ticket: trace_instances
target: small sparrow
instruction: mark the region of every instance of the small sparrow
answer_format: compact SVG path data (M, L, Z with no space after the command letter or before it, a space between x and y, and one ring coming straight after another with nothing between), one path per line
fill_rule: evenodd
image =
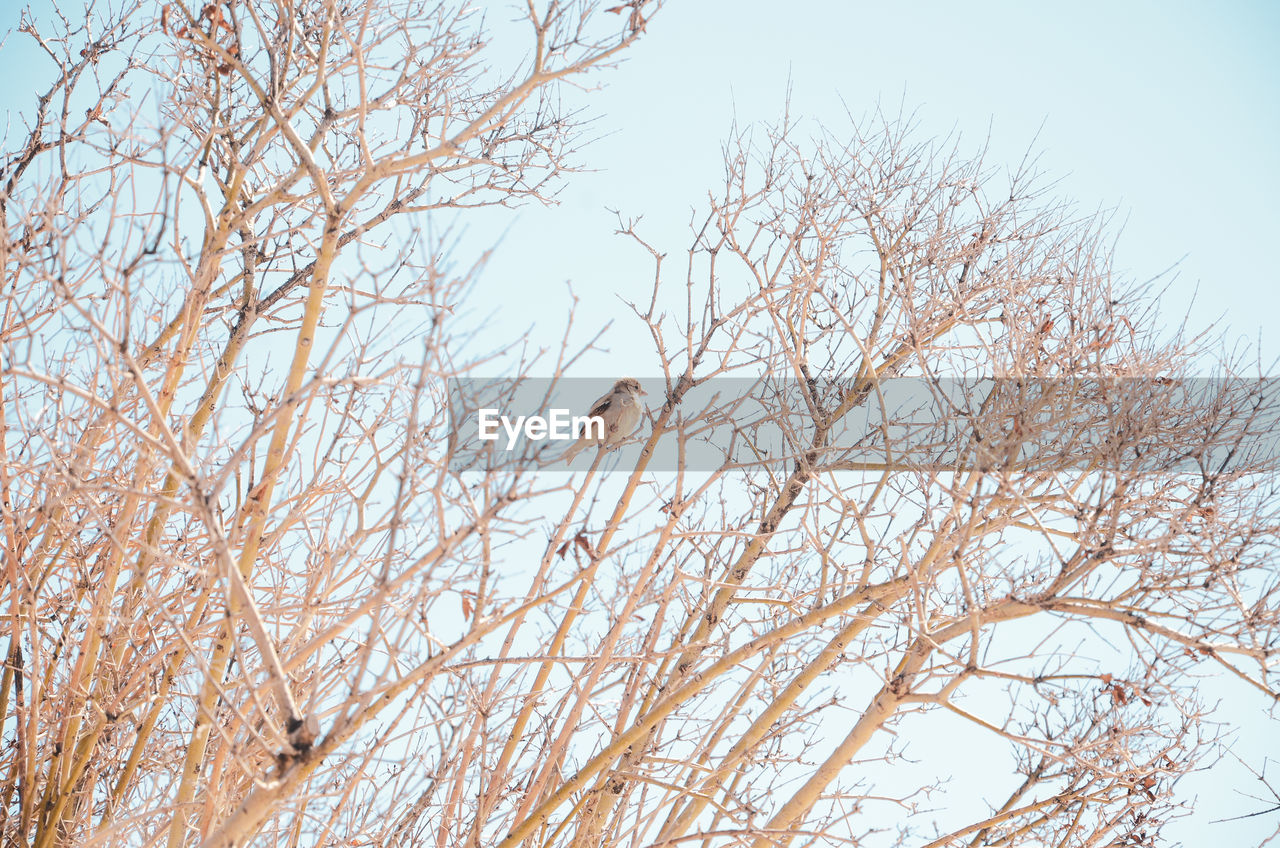
M588 413L590 417L604 419L604 439L595 437L594 427L577 439L562 456L567 464L581 451L591 446L611 447L623 441L636 429L640 422L642 408L639 398L645 393L635 378L625 378L616 382L611 390L595 402Z

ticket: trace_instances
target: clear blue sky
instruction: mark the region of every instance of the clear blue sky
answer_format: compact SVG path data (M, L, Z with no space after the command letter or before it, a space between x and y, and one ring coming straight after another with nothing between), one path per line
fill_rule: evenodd
M1124 227L1118 248L1118 271L1143 280L1178 265L1166 304L1170 315L1185 313L1195 293L1194 324L1220 319L1234 336L1263 337L1263 351L1274 359L1280 350L1267 340L1269 319L1280 311L1279 280L1270 245L1280 240L1280 53L1280 3L1094 2L1055 4L1011 2L792 2L731 2L673 2L654 19L647 37L618 70L595 77L607 85L590 100L601 138L582 157L597 173L578 175L561 195L558 209L520 211L487 281L507 305L521 305L520 320L559 318L569 300L560 283L571 280L586 316L623 315L613 296L647 286L651 269L613 230L606 207L645 217L644 228L673 254L687 247L684 225L720 175L720 145L734 116L742 123L777 119L790 81L793 112L812 118L862 114L877 103L916 112L922 133L958 132L976 148L990 133L993 163L1016 164L1029 146L1042 153L1041 164L1084 209L1115 208ZM599 367L610 372L613 357L603 356ZM623 356L632 371L650 369Z
M1041 152L1044 169L1062 178L1059 191L1085 208L1114 207L1125 224L1116 267L1127 276L1145 279L1176 265L1177 279L1164 300L1169 315L1194 307L1193 326L1219 319L1231 335L1260 340L1265 357L1280 356L1269 325L1280 310L1274 245L1280 243L1280 2L964 2L724 2L672 0L621 68L592 77L606 87L585 101L598 120L581 161L596 172L578 175L562 192L559 206L477 218L468 243L485 247L501 231L508 233L482 285L513 331L537 322L553 341L569 301L566 280L582 300L582 328L611 315L621 318L625 336L648 349L647 334L621 310L615 295L634 296L646 288L652 270L626 241L612 235L614 220L605 207L645 217L645 229L663 250L678 253L687 246L684 224L720 175L720 146L735 115L739 123L777 119L790 84L793 112L811 118L863 113L877 103L916 112L922 133L958 132L976 147L990 134L992 162L1015 163L1029 146ZM1236 771L1193 782L1208 815L1173 829L1189 846L1252 842L1280 824L1280 815L1215 827L1203 821L1259 808L1234 794L1248 777ZM0 108L29 107L36 88L48 83L30 72L30 49L13 41L0 52ZM584 374L651 373L657 362L632 354L625 342L587 362ZM1246 736L1247 754L1279 754L1257 709L1232 705L1235 718L1249 717L1255 731ZM12 26L18 4L3 0L0 27Z

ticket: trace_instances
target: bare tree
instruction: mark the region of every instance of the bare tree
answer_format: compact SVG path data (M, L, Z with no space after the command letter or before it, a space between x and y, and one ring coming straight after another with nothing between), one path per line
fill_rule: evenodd
M575 119L560 88L613 61L643 33L656 3L529 5L519 52L467 7L427 2L276 2L136 7L21 24L58 68L22 136L5 142L0 249L4 272L2 498L6 573L0 812L5 840L20 845L679 845L683 844L1150 845L1179 806L1173 783L1215 749L1195 680L1206 671L1240 677L1271 699L1277 618L1275 457L1264 437L1276 419L1270 387L1208 341L1163 329L1149 290L1112 278L1105 220L1053 201L1028 163L1007 174L949 144L916 140L907 122L879 117L806 135L790 122L736 136L679 268L629 222L619 229L653 265L653 289L634 310L655 342L654 408L621 474L551 472L519 453L462 463L449 390L465 378L568 376L580 350L550 335L528 348L489 338L461 309L479 266L451 263L449 221L472 207L542 199L574 162ZM947 715L989 742L990 809L936 812L921 801L948 792L944 774L906 790L892 776L904 743Z
M485 571L476 559L491 522L519 491L474 491L444 474L426 436L439 427L432 380L454 370L449 315L470 272L454 273L443 260L448 234L425 240L394 233L393 221L429 211L538 200L572 163L576 123L556 87L612 61L639 37L651 4L633 3L622 16L603 15L591 4L529 6L519 48L488 33L479 13L451 3L216 2L138 4L20 24L58 69L37 103L25 137L10 141L4 169L4 501L9 639L3 694L6 739L3 815L7 841L42 846L99 841L239 844L290 803L300 805L278 827L307 843L325 833L356 834L395 805L372 750L351 743L373 718L398 711L380 735L409 720L416 730L439 729L446 717L405 714L461 654L511 618L480 619L441 642L431 635L427 616L444 590ZM396 350L406 337L420 353L407 361Z

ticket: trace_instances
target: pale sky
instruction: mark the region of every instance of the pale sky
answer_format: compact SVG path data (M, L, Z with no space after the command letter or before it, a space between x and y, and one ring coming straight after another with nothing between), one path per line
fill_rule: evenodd
M811 119L862 115L876 106L915 113L922 137L954 131L975 148L990 135L990 162L1015 166L1029 148L1041 154L1040 164L1083 209L1114 208L1123 230L1117 250L1119 272L1144 281L1175 266L1177 277L1164 303L1172 316L1194 309L1193 322L1202 325L1220 318L1233 337L1261 338L1268 363L1280 354L1263 325L1280 307L1277 275L1269 246L1280 240L1280 142L1280 3L1092 2L1057 4L1001 2L792 2L729 2L670 2L620 69L595 76L606 87L588 100L600 137L580 158L598 173L578 174L560 195L558 209L520 211L486 282L513 312L513 320L556 320L569 303L562 284L571 281L585 315L624 316L614 296L647 287L652 269L618 236L606 207L641 216L662 250L678 253L688 246L686 223L721 174L720 147L735 116L740 124L778 119L790 84L792 112Z

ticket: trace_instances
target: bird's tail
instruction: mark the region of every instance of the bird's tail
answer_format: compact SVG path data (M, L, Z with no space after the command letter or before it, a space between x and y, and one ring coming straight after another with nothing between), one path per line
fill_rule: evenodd
M572 462L575 457L591 443L589 440L579 439L572 444L561 456L561 460L567 464Z

